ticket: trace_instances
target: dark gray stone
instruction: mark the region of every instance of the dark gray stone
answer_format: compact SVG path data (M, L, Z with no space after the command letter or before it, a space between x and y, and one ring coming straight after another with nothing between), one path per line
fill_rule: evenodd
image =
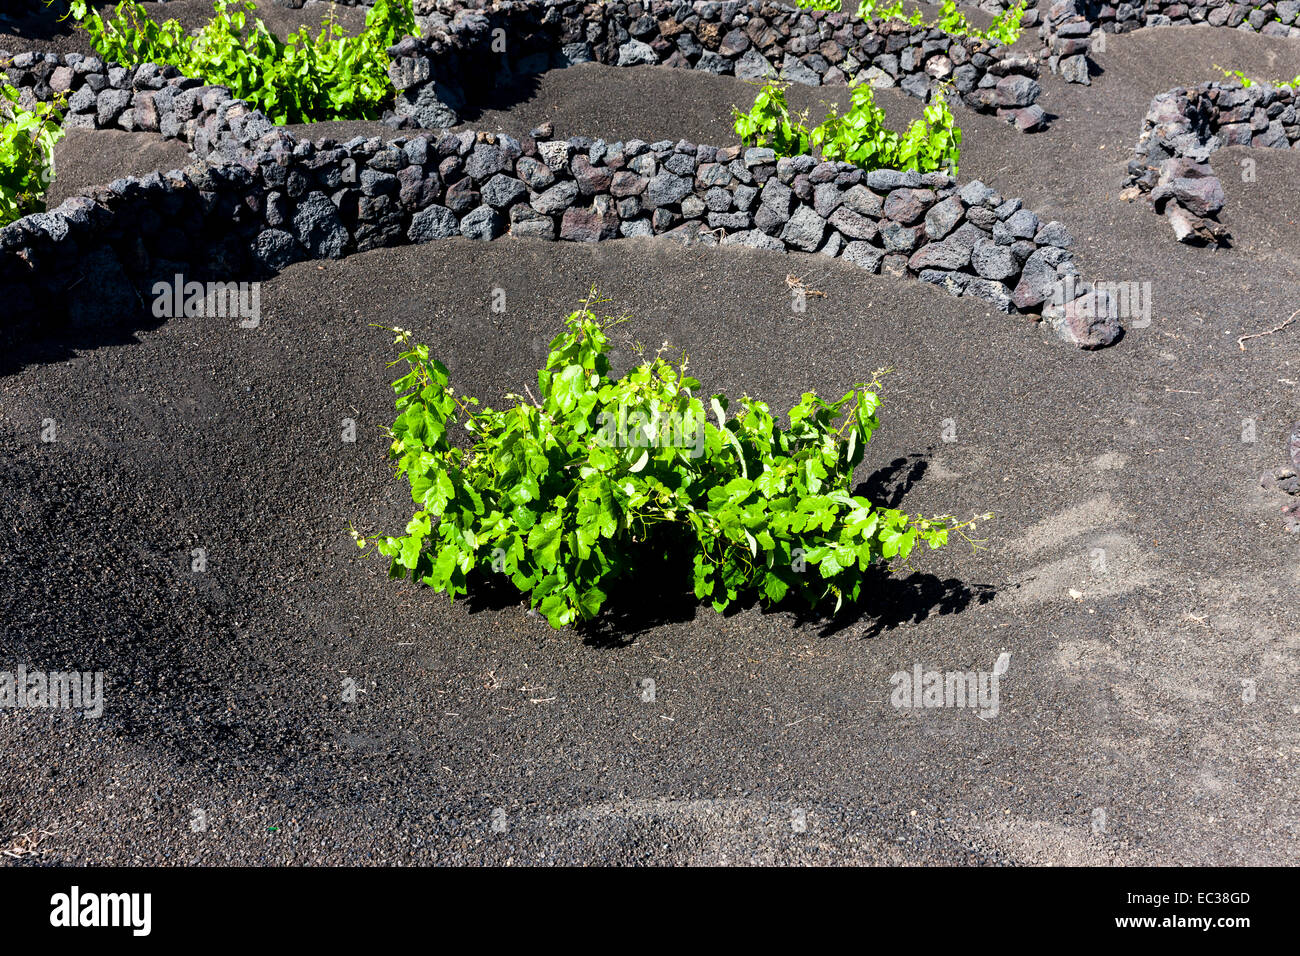
M644 200L648 206L653 207L667 206L679 202L692 192L693 185L691 180L666 172L661 172L649 181L644 194Z
M988 239L982 239L976 242L970 253L971 262L976 272L983 278L1000 281L1013 277L1018 270L1010 247L998 244Z
M736 63L735 74L740 80L753 81L765 80L776 76L777 71L770 61L755 49L749 49Z
M498 173L491 178L482 188L481 192L484 200L496 209L504 209L524 198L528 192L527 187L520 180Z
M564 180L532 199L531 205L538 211L545 214L556 214L561 213L572 204L580 192L577 183L571 180Z
M881 261L885 254L884 250L863 241L849 242L842 251L839 258L872 273L880 272Z
M555 183L555 176L551 169L543 163L530 157L521 157L516 164L516 172L521 180L527 185L530 190L539 192L548 188Z
M815 251L821 243L825 234L826 222L810 207L800 206L786 223L781 233L781 239L794 248L807 252Z
M722 240L722 245L741 245L753 248L764 249L780 252L785 252L785 247L782 241L757 230L751 230L727 235Z
M952 196L938 203L930 209L925 218L925 228L927 236L933 240L941 240L952 231L962 219L964 212L964 207L960 199L956 196Z
M1029 257L1022 270L1020 280L1013 293L1013 302L1019 309L1026 309L1039 305L1052 295L1053 290L1060 278L1057 266L1068 258L1069 253L1055 247L1046 246L1039 249Z
M845 205L837 208L830 216L828 221L831 227L850 239L855 240L871 240L877 237L879 230L877 221L861 214Z
M132 97L130 91L115 89L107 89L100 93L96 101L96 122L101 128L113 125L130 105Z
M938 286L954 296L962 295L970 279L966 274L934 269L926 269L918 272L918 279L923 282Z
M259 233L253 245L252 253L255 259L265 267L277 272L304 257L306 251L291 234L279 229L268 229Z
M893 253L910 253L915 247L922 231L920 227L905 226L895 221L886 221L881 228L881 237L886 251Z
M505 222L503 216L490 206L484 205L474 209L461 220L460 227L461 234L471 239L487 241L498 237L504 232Z
M849 187L843 194L842 202L844 206L861 215L872 218L880 218L883 214L883 199L865 186L858 184Z
M411 242L420 243L446 238L459 234L460 230L456 216L450 209L439 205L431 205L414 216L407 234Z
M1067 248L1072 245L1073 239L1065 226L1061 222L1053 220L1047 223L1040 228L1033 238L1035 243L1042 245L1050 245L1062 248Z
M299 202L293 217L294 232L297 238L308 250L312 258L341 258L347 249L350 238L340 219L337 208L323 192L311 192Z
M1011 298L1004 285L1000 282L979 277L971 276L967 280L963 291L965 295L979 298L989 302L999 311L1008 313L1012 311L1013 305Z

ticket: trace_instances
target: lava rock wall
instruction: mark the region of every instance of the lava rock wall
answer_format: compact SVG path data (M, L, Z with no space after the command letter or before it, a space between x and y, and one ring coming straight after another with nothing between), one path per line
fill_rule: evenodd
M1213 152L1224 146L1293 149L1300 148L1300 91L1258 83L1247 87L1231 82L1211 82L1190 88L1176 88L1154 98L1144 121L1143 130L1128 167L1126 186L1168 219L1179 241L1214 246L1227 244L1230 235L1218 218L1225 204L1224 190L1208 161Z
M147 286L176 273L222 280L272 274L298 260L340 257L355 251L459 236L484 241L504 237L596 242L622 237L657 236L692 244L745 246L834 256L872 273L911 276L957 295L976 296L1000 311L1040 313L1064 276L1077 276L1067 231L976 181L960 186L946 175L860 168L803 157L779 159L768 149L550 138L545 128L524 139L471 131L420 134L386 143L377 138L309 144L264 124L264 118L223 103L220 149L240 157L113 183L0 229L0 284L6 289L6 334L21 336L52 322L115 306L111 290ZM1107 343L1119 330L1103 324L1076 337L1085 348ZM115 304L138 309L133 293Z
M1098 0L1058 0L1041 6L1045 11L1039 33L1044 45L1042 52L1053 72L1059 72L1068 82L1090 84L1090 57L1098 33L1124 33L1144 27L1203 25L1233 28L1270 36L1300 37L1300 0L1268 0L1258 3L1247 0L1211 0L1202 4L1151 0L1144 3L1115 3Z
M398 92L396 112L424 129L455 125L474 91L495 88L517 78L586 61L619 66L655 64L756 80L775 77L809 86L844 85L859 79L881 87L896 85L913 96L924 97L940 82L950 82L968 108L995 113L1024 130L1041 129L1046 115L1037 104L1039 60L986 43L896 21L868 23L847 14L802 10L774 2L679 2L659 0L583 4L572 0L509 0L475 5L442 0L423 21L424 36L406 38L391 50L390 78Z
M827 255L872 272L914 277L956 295L978 297L1002 312L1044 313L1066 340L1087 349L1110 343L1120 332L1113 315L1085 316L1049 302L1065 277L1077 277L1067 230L976 181L961 186L945 174L863 169L806 156L778 159L771 149L554 138L546 126L523 139L471 131L430 130L384 144L379 138L302 143L228 91L150 64L127 69L75 54L0 54L24 102L65 100L69 127L153 132L189 143L197 162L183 170L122 179L0 229L0 282L7 306L0 335L14 341L70 321L75 325L139 315L145 290L176 275L227 282L241 276L266 277L296 261L336 257L385 246L454 237L592 241L655 235L691 244L730 245Z

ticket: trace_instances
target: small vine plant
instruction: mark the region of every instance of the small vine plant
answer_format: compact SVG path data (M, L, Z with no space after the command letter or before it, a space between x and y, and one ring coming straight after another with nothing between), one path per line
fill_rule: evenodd
M45 207L43 196L53 179L55 170L54 148L65 133L61 127L62 115L58 103L36 103L31 110L22 107L18 90L6 84L0 84L0 227L24 216L43 211Z
M962 522L948 515L929 518L875 505L850 491L852 477L878 424L880 373L831 402L806 392L781 426L766 403L746 396L733 404L719 393L705 399L684 355L672 362L661 351L618 378L612 375L606 350L612 319L596 317L594 296L566 319L537 378L537 396L507 395L513 406L496 411L453 389L447 369L405 330L393 329L403 373L395 382L397 416L389 432L395 472L407 483L416 509L402 534L374 536L351 531L361 549L372 547L389 560L390 577L412 579L455 598L469 593L476 576L502 575L556 628L595 618L605 605L611 584L659 566L720 612L749 597L775 603L795 594L814 607L862 600L870 567L908 560L917 545L941 548L953 532L963 536L988 514Z
M939 16L927 23L920 10L915 10L909 15L904 13L904 0L860 0L856 16L865 21L900 20L914 26L936 27L951 36L965 36L985 41L997 46L1015 44L1021 33L1021 22L1027 6L1023 1L1005 9L993 19L987 29L982 30L972 25L958 6L956 0L944 0L940 5ZM795 0L801 8L840 12L843 0Z
M786 86L773 80L761 87L748 113L733 106L734 129L745 145L771 148L780 156L801 155L814 148L827 160L847 161L869 170L880 168L929 172L942 170L957 175L962 133L941 91L935 89L921 119L915 120L902 135L886 126L884 111L876 105L872 86L864 81L852 89L850 109L842 115L833 110L819 127L808 129L807 114L792 114L785 98Z
M1234 79L1244 88L1249 88L1257 84L1279 88L1300 89L1300 74L1290 80L1265 80L1253 78L1240 70L1230 70L1220 67L1216 63L1215 68L1220 70L1226 79Z
M185 75L228 87L234 97L250 102L277 124L312 122L320 120L377 118L394 92L388 73L387 49L404 37L418 34L411 0L375 0L366 15L364 31L349 37L331 14L315 37L306 25L282 40L267 28L252 0L215 0L212 18L192 37L176 18L155 22L148 9L135 0L121 0L107 19L87 0L71 0L67 14L86 31L91 46L106 60L128 67L149 63L174 65Z

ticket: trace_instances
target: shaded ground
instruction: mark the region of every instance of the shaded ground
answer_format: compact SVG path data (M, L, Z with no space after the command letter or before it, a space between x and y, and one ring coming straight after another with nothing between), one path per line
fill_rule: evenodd
M1115 198L1150 95L1180 80L1204 79L1203 58L1256 72L1272 46L1292 56L1298 45L1229 31L1165 30L1113 38L1091 89L1045 81L1044 105L1064 118L1033 138L966 112L962 179L981 178L1070 224L1085 274L1152 282L1152 322L1101 353L1073 352L1028 323L918 285L869 276L838 261L635 240L592 246L454 241L295 266L262 288L262 326L246 331L228 320L178 319L58 362L38 348L9 356L0 391L0 646L29 667L107 671L107 710L98 722L0 710L0 832L36 860L78 862L659 862L1293 863L1297 861L1297 544L1254 479L1281 456L1297 407L1297 327L1237 347L1237 336L1271 327L1300 305L1300 255L1295 238L1295 156L1259 150L1255 183L1223 175L1237 248L1218 252L1182 248L1155 214ZM391 421L389 338L366 323L401 324L431 343L462 389L492 403L529 381L558 322L594 283L632 316L627 337L684 346L704 387L789 404L807 387L834 394L884 364L896 368L863 479L876 497L921 512L996 511L979 553L957 546L921 558L856 616L827 625L754 609L722 618L659 581L621 603L604 632L554 632L507 599L457 603L386 580L381 564L358 555L345 528L395 529L409 514L401 487L388 477L380 428ZM558 133L731 142L724 108L744 85L686 73L579 68L549 75L501 126L555 120ZM890 674L913 668L988 671L1001 652L1012 654L997 718L958 709L906 713L889 706ZM784 280L792 272L826 295L793 312ZM341 682L350 676L364 692L345 704ZM45 418L57 424L57 442L38 440ZM654 80L654 96L629 81L634 71ZM207 571L191 572L192 549L204 549ZM505 289L505 313L491 311L493 288ZM345 418L357 422L357 442L341 441Z
M117 130L68 130L55 149L55 177L46 194L46 206L52 209L71 196L79 194L82 190L105 184L121 177L146 175L151 172L182 168L190 163L190 150L180 140L168 140L151 133L133 133Z

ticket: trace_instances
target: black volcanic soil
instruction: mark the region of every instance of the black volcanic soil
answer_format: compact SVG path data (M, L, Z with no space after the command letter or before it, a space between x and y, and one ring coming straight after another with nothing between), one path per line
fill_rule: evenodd
M1215 252L1178 246L1162 219L1116 197L1151 94L1211 76L1209 64L1294 76L1300 45L1225 30L1163 29L1110 39L1102 76L1086 89L1045 78L1044 105L1061 118L1033 137L964 111L963 171L1067 223L1089 277L1152 283L1152 321L1101 353L1074 352L1028 321L827 259L627 240L597 246L455 240L294 266L262 288L258 329L219 319L144 320L133 334L45 342L6 356L0 387L0 646L16 667L106 671L107 711L98 722L0 710L0 833L36 862L361 863L1297 863L1297 546L1256 477L1277 463L1300 406L1300 324L1238 346L1237 336L1274 327L1300 306L1296 155L1260 149L1254 182L1231 175L1231 151L1218 156L1236 248ZM390 337L367 323L410 327L447 363L459 388L493 404L530 381L560 320L594 284L628 314L614 364L632 361L631 340L684 346L704 387L787 405L807 388L835 394L884 364L895 368L862 479L877 500L924 512L995 511L980 551L954 544L884 582L857 614L827 623L754 608L723 618L657 579L622 600L598 632L553 632L508 598L457 602L386 579L381 563L358 555L345 529L399 529L410 498L387 471L381 427L391 422ZM475 126L521 131L551 118L559 133L732 142L725 108L746 95L736 81L662 70L581 67L544 76L531 96L475 118ZM889 676L900 669L989 670L1000 653L1012 654L996 718L964 710L896 711ZM786 275L827 293L792 311ZM361 685L355 704L340 699L345 678ZM880 97L901 118L916 102ZM58 441L40 442L43 420L54 419ZM357 442L342 442L343 419L357 422ZM190 571L193 549L205 551L207 571ZM506 312L492 312L493 289L505 289ZM825 91L796 91L809 106Z
M66 131L65 136L55 147L55 177L46 194L47 207L53 209L64 200L85 190L127 176L144 176L151 172L183 168L191 162L189 148L180 140L168 140L151 133L132 133L119 130L89 130L75 129Z

